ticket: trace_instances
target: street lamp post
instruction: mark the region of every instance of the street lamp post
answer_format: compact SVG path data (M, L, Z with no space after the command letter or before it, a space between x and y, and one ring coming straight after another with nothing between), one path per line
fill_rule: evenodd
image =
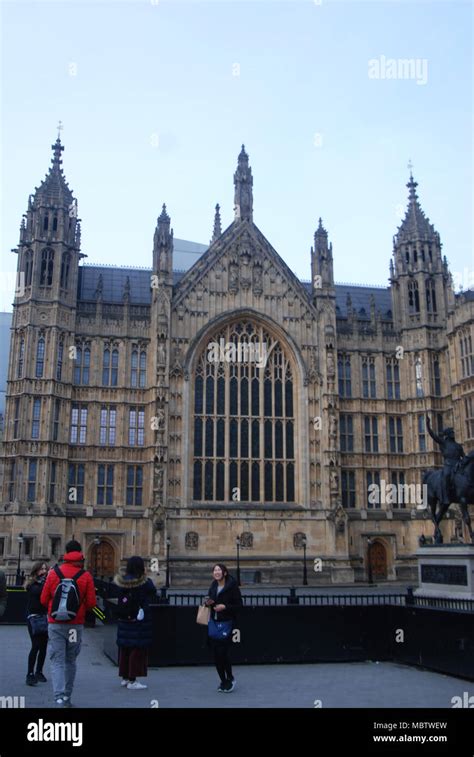
M101 541L99 537L95 537L93 541L93 542L95 546L94 554L95 552L94 569L94 573L95 577L97 577L98 565L98 549L100 545Z
M367 553L368 575L368 583L369 585L373 584L372 568L370 550L372 545L372 541L370 537L367 537Z
M24 539L23 538L23 534L21 531L17 537L19 550L18 555L18 561L16 575L16 585L20 587L21 581L21 550Z
M240 567L240 538L238 535L236 538L237 560L237 582L238 586L241 586Z
M169 569L170 563L170 539L168 536L166 539L166 578L165 587L167 590L170 586L170 573Z
M306 554L307 542L306 537L303 537L302 541L303 551L303 585L306 586L308 585L307 574L307 565Z

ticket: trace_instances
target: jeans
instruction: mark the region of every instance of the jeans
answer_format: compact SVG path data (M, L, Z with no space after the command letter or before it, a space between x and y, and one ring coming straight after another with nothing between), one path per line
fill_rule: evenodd
M48 634L43 634L35 636L32 635L32 630L30 621L28 619L27 624L28 630L30 637L32 646L28 658L28 674L34 674L35 670L35 663L36 665L36 672L42 672L47 649L48 639Z
M83 629L83 625L48 623L48 630L51 670L54 698L58 699L64 696L71 698L76 672L76 660L81 648Z

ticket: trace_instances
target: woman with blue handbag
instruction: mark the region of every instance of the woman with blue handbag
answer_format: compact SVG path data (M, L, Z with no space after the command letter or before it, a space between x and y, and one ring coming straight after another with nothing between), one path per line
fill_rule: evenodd
M27 624L31 642L31 648L28 658L28 671L25 684L33 686L40 682L46 682L47 680L42 672L47 650L48 638L47 608L41 604L40 598L48 568L47 564L43 562L38 562L33 565L30 575L25 584L25 589L28 595L27 604Z
M236 581L229 573L225 565L216 563L213 570L213 581L210 587L208 595L204 604L212 609L208 625L208 634L209 642L214 652L215 666L221 681L218 692L229 693L234 690L236 681L233 676L230 658L230 650L232 642L232 632L237 609L242 606L242 597Z

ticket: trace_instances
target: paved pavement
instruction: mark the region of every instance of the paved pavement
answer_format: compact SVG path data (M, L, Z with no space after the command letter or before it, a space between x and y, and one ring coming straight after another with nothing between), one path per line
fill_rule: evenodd
M384 708L451 708L451 698L467 692L474 696L474 683L447 676L390 663L350 663L287 665L237 666L233 669L238 685L232 694L217 693L218 678L213 666L150 669L147 680L148 690L130 691L121 687L117 669L102 651L102 625L92 629L85 629L73 698L76 707L187 708L257 708L272 707L295 708L353 708L357 707ZM0 626L0 697L25 696L25 708L49 708L53 706L51 682L33 687L25 686L26 664L29 647L29 638L25 626ZM49 680L49 663L47 659L44 673Z

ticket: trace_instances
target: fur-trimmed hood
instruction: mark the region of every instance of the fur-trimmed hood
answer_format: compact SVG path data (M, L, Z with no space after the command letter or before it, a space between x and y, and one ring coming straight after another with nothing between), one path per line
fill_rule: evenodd
M114 579L114 583L121 588L129 589L139 587L144 585L148 579L145 574L139 578L126 574L121 573L116 575Z

